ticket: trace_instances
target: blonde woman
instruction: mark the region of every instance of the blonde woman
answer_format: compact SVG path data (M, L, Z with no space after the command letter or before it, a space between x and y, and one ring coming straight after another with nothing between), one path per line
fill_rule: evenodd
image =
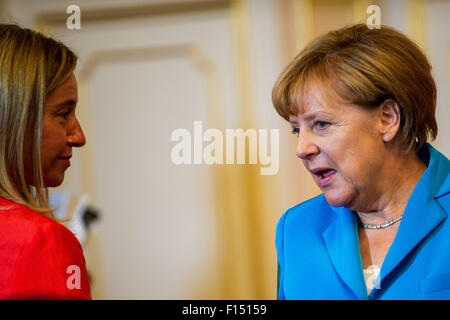
M73 73L77 60L77 56L62 43L31 30L12 25L0 24L0 31L0 295L0 299L91 299L90 290L82 249L78 241L70 231L54 219L48 200L47 188L59 186L63 181L65 170L69 167L73 147L83 147L86 141L75 114L77 99L77 83Z
M363 23L327 33L310 44L289 64L280 76L273 90L273 103L279 114L291 124L293 132L298 138L296 153L323 193L288 210L280 219L276 233L279 269L278 299L450 299L450 178L450 161L426 141L436 138L438 128L435 117L436 89L429 63L420 49L404 35L390 28L369 29Z

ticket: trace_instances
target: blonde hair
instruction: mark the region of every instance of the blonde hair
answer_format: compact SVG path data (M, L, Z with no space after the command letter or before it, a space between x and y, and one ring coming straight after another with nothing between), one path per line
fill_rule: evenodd
M427 140L428 136L435 140L438 129L435 117L436 97L436 87L431 72L431 67L426 57L419 47L405 36L391 28L384 26L379 29L370 29L364 24L358 24L327 33L312 42L292 60L280 75L272 91L272 99L275 109L287 121L290 115L298 115L298 100L306 84L316 81L329 87L345 102L368 108L378 107L385 99L393 99L399 105L401 122L396 138L404 146L407 154L413 148L416 152Z
M29 29L22 28L16 25L0 24L0 197L22 204L33 210L54 218L53 211L49 206L48 191L44 184L40 156L45 101L48 94L64 83L72 74L77 62L77 56L63 44L40 33ZM25 160L31 163L33 184L26 180L24 165Z

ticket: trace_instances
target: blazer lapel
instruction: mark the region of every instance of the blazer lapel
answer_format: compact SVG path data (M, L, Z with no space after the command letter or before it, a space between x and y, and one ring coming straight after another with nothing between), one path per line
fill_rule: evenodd
M439 198L448 193L450 188L449 171L448 159L427 143L419 152L419 156L424 162L428 162L428 167L417 184L411 195L406 207L396 236L385 258L380 272L381 290L383 289L383 281L427 235L435 229L448 215L443 206L440 205ZM377 293L375 289L371 294L371 296Z
M448 159L427 143L422 148L419 152L419 157L428 164L428 168L417 184L408 202L395 239L390 248L382 265L376 284L381 284L380 289L374 288L370 295L370 299L384 288L383 281L427 235L435 229L442 221L446 219L448 214L440 203L440 197L450 192L450 183ZM325 242L328 253L336 271L341 279L353 292L360 299L368 299L362 267L357 229L356 214L342 206L338 208L330 206L331 223L322 235Z
M362 267L357 234L356 216L349 210L341 207L337 208L331 207L333 211L334 219L327 229L322 234L328 253L336 271L342 280L353 292L358 299L367 299L368 297L362 272Z
M447 218L447 214L434 197L430 195L429 191L423 186L418 185L413 192L407 205L397 233L396 237L389 250L382 265L380 273L381 279L381 285L383 288L383 281L402 261L424 238L444 220Z

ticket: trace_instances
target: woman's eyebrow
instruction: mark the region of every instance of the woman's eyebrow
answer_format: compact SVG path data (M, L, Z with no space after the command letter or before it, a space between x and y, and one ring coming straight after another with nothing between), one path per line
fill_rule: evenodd
M77 103L78 102L74 99L69 99L53 104L52 108L53 107L56 108L65 107L69 106L67 107L75 106Z
M312 112L308 114L305 115L304 119L307 121L320 117L324 116L326 117L331 116L331 114L325 111L319 111L315 112Z
M77 101L73 99L67 99L69 100L65 100L65 101L58 104L58 106L69 106L76 105L77 103Z
M325 111L319 110L321 111L315 111L308 113L307 112L304 116L303 114L304 121L310 121L317 118L322 117L328 117L332 116L332 114ZM292 126L298 126L298 122L295 120L289 120L289 122L291 125Z

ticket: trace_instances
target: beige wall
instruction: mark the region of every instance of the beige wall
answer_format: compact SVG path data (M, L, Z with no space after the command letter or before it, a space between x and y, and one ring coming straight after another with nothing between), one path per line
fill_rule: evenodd
M86 147L76 153L73 165L62 188L74 194L88 194L92 204L100 210L103 219L84 245L88 268L93 277L93 297L108 299L274 299L276 290L276 254L274 244L276 222L286 209L320 192L295 156L295 140L285 122L281 120L273 109L270 98L272 86L283 66L313 37L328 30L366 18L365 8L373 1L351 0L341 1L319 0L166 1L78 0L82 15L82 30L69 31L65 26L65 9L73 1L17 0L0 1L2 16L27 26L42 28L76 49L81 59L77 72L80 90L79 116L88 140ZM259 165L193 165L175 166L170 160L170 151L175 143L170 141L171 132L177 128L186 128L193 133L193 120L202 120L205 128L251 128L280 129L280 168L275 176L260 176ZM450 13L449 1L385 1L376 1L382 8L382 23L394 26L422 43L433 64L439 89L438 106L439 138L435 144L449 156L450 147L445 138L450 134L448 97L450 61L449 24L447 17Z

